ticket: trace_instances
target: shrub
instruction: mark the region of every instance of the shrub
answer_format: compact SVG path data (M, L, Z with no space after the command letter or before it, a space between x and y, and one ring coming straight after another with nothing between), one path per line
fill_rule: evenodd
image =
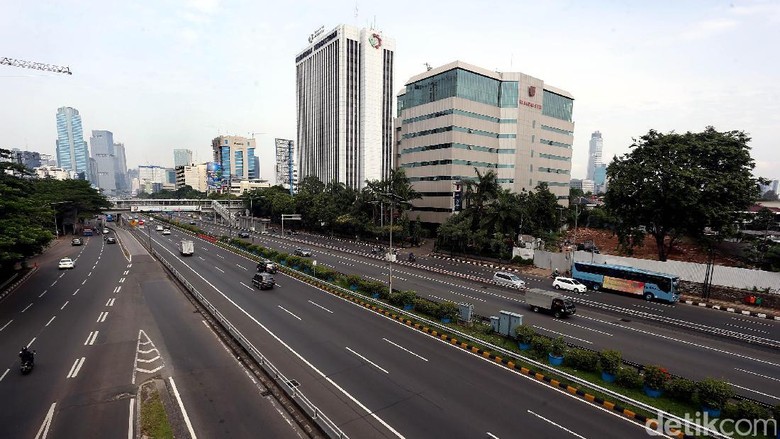
M396 306L402 306L415 303L416 293L410 289L405 291L394 292L389 295L389 299L390 303Z
M622 363L622 355L619 351L611 350L605 350L600 353L599 357L599 361L600 365L602 371L611 374L616 375L619 370Z
M458 305L451 301L447 301L439 304L439 311L437 318L444 318L457 319L459 312Z
M576 348L568 351L565 358L564 363L565 365L581 371L596 372L599 370L599 354L595 352L583 349Z
M353 275L348 275L344 280L345 286L348 288L353 285L357 286L359 288L361 287L363 279L360 276L352 274Z
M693 400L693 396L696 389L696 383L691 380L683 378L672 378L665 383L664 389L667 395L672 398L682 402L689 402Z
M533 265L533 259L523 259L522 257L518 256L514 256L511 260L512 263L520 265Z
M768 419L770 415L769 410L751 401L745 400L740 400L736 405L737 416L733 419L746 419L753 420Z
M560 336L552 340L549 353L557 357L563 357L567 350L567 346L562 336Z
M530 344L533 338L536 333L532 327L528 325L518 325L515 329L517 341L523 343Z
M698 382L696 386L700 403L710 408L717 409L723 408L727 400L732 397L734 393L729 383L724 381L711 378L707 378Z
M662 390L665 388L665 384L670 380L670 376L667 370L658 366L651 365L644 368L644 384L651 389Z
M439 306L437 303L425 298L416 297L413 302L415 310L420 313L433 317L439 314Z
M619 369L616 375L616 383L628 389L638 389L642 388L643 384L643 378L635 367L627 366L629 367L623 367Z
M546 357L551 349L552 341L547 337L540 335L534 335L531 341L532 348L531 350L534 355L540 358Z

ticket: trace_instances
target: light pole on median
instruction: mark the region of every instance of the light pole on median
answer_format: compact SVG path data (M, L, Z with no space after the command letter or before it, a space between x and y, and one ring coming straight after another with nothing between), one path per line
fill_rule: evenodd
M390 220L389 249L388 257L389 263L389 294L392 294L393 291L392 286L392 272L393 264L395 257L393 250L393 221L395 201L396 199L403 200L403 198L391 192L382 193L380 194L384 196L390 197Z

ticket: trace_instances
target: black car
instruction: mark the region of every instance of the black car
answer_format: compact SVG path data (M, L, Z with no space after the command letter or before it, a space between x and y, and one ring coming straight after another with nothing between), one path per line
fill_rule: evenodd
M110 236L105 239L106 244L116 244L116 238L112 236Z
M274 288L275 284L275 280L271 274L263 272L258 272L253 276L252 281L252 285L260 289L261 290Z
M256 267L258 272L275 273L277 272L277 268L275 263L270 260L266 259L264 259L259 262Z
M71 242L72 246L81 246L83 243L82 239L78 238L73 238Z
M249 238L250 236L249 232L243 231L242 231L238 233L238 237L241 238Z

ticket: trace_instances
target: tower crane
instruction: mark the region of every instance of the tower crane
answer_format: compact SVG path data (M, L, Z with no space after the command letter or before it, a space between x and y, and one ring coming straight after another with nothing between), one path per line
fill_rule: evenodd
M0 60L0 65L5 65L23 68L26 68L39 70L72 75L72 73L67 65L66 67L48 64L35 62L20 60L7 57L2 57Z

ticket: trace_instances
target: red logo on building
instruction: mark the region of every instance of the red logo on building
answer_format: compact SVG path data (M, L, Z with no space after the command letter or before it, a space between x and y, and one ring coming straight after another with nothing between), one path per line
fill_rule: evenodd
M528 89L528 93L529 97L533 97L535 96L536 88L535 86L529 86Z

